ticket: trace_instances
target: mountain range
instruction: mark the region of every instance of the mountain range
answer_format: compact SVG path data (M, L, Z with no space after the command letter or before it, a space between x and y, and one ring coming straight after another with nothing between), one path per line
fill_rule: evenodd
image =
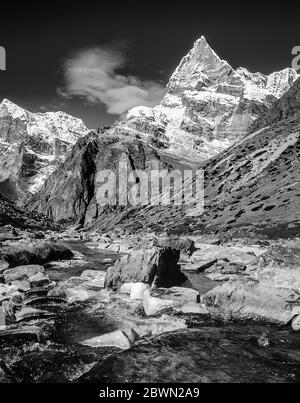
M250 227L256 231L268 232L284 231L289 234L299 231L300 224L299 207L299 140L300 118L299 114L300 80L295 70L289 68L267 76L260 73L251 73L245 68L234 69L219 57L202 37L195 44L192 50L184 57L167 85L165 96L159 105L153 108L136 107L121 116L110 128L89 133L83 122L62 113L52 114L31 114L5 100L0 107L0 184L2 192L11 197L32 194L32 198L25 206L60 222L77 223L93 228L111 228L121 225L133 231L144 230L168 231L179 232L245 230ZM97 172L109 169L117 172L119 160L127 162L131 170L148 169L151 162L156 161L165 169L203 168L205 172L205 213L200 215L183 207L163 206L129 209L118 206L99 206L96 201L97 187Z
M134 108L122 116L120 120L111 128L110 133L138 136L146 140L153 139L160 142L167 152L183 160L198 162L205 161L213 157L245 137L254 121L267 112L271 105L285 93L295 81L299 77L295 70L289 68L266 76L260 73L250 73L246 68L239 68L235 70L225 61L220 59L207 42L203 36L194 45L193 49L184 57L167 85L166 93L161 103L155 108L140 107Z

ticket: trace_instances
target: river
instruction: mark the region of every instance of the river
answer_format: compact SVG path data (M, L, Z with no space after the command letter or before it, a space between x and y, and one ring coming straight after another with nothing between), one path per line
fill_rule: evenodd
M229 323L231 324L218 323L191 316L187 318L189 328L140 339L130 350L124 351L108 348L99 348L95 349L80 345L82 341L119 329L122 318L118 318L118 312L114 315L105 310L105 305L93 315L88 303L73 304L58 316L54 332L47 344L23 346L23 350L13 347L0 351L0 358L10 364L10 370L20 382L72 382L95 383L135 382L144 383L240 383L300 383L300 335L287 328L279 328L257 324ZM71 249L83 254L89 265L95 270L104 270L116 259L116 255L87 248L82 242L66 243ZM208 289L213 285L202 276L193 275L192 279L197 288L204 290Z
M300 335L287 329L255 324L231 324L209 323L192 317L189 321L190 330L183 330L147 338L139 342L132 349L113 356L100 363L88 374L82 377L81 382L198 382L202 383L211 382L243 382L300 383ZM98 269L105 270L104 262L108 255L78 244L71 247L84 254L89 262L93 262ZM204 276L193 274L190 278L194 286L202 292L210 289L214 284ZM105 319L102 324L106 330L114 330L114 324Z

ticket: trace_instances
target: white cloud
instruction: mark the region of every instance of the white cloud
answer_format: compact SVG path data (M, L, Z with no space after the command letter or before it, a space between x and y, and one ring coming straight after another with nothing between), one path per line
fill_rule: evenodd
M165 89L159 82L142 80L137 77L120 75L116 72L126 65L126 60L123 54L119 52L97 48L93 48L78 53L65 62L64 69L66 84L64 89L58 89L59 94L68 97L80 96L85 98L88 102L95 103L101 102L107 106L108 113L113 114L120 114L136 106L147 106L152 107L159 103L163 96Z

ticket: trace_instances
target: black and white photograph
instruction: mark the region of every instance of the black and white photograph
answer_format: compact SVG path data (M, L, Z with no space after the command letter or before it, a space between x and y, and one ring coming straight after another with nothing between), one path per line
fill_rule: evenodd
M298 5L256 2L151 1L104 2L87 0L83 3L53 0L1 4L0 19L0 384L69 384L75 393L74 384L87 385L92 397L86 401L170 398L199 400L203 395L202 384L300 384L300 38L299 9Z

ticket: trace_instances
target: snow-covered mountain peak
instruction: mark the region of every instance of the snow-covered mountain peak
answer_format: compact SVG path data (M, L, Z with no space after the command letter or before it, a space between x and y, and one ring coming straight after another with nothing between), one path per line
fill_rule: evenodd
M13 125L19 125L18 133L14 133L14 140L18 134L20 141L28 139L28 135L32 137L39 138L44 141L51 141L57 139L73 145L77 140L81 136L88 133L88 129L81 119L72 116L60 111L58 112L34 113L20 107L7 99L4 99L0 105L0 118L6 118L17 121ZM3 130L0 136L4 141L4 135ZM11 142L11 139L6 138L5 141ZM8 133L6 133L7 138Z
M246 83L250 83L262 89L266 88L267 81L267 77L263 74L258 72L254 73L250 72L247 68L241 67L236 70L236 72L244 79L242 80Z
M246 85L254 85L259 88L265 91L265 93L273 96L278 99L285 93L288 91L292 84L296 81L299 76L295 70L291 68L287 68L269 75L265 75L261 73L252 73L245 68L238 68L236 71L242 78Z
M26 117L28 114L28 112L14 103L7 99L5 99L1 102L0 107L0 116L3 116L8 114L12 116L14 118L19 118Z
M219 57L210 45L204 36L201 36L201 38L197 40L194 44L193 48L191 49L190 54L194 55L200 59L200 61L202 61L207 57L213 57L217 59L218 61L222 60Z
M163 104L167 106L179 104L176 97L180 97L185 93L189 92L198 93L203 91L207 91L234 96L243 97L263 102L267 99L267 104L272 97L279 99L286 92L299 76L294 69L288 68L278 72L273 73L268 76L258 72L252 73L246 68L241 67L235 70L231 66L227 61L221 59L209 44L203 35L201 38L197 40L191 50L181 61L171 78L167 87L167 93L165 98Z
M231 83L240 78L228 63L220 58L210 46L203 35L199 40L197 40L189 53L184 57L170 80L167 88L168 92L177 94L187 90L194 91L198 91L206 87L210 87L221 82L227 82Z
M266 85L267 90L271 92L275 97L279 99L283 94L287 92L293 83L300 77L294 69L290 68L286 68L286 69L270 74L267 78L267 87Z
M280 96L289 89L297 73L287 69L269 76L259 73L253 73L245 68L234 69L227 61L221 59L203 36L195 42L193 47L182 60L169 81L166 93L161 103L153 108L137 107L127 113L112 127L111 132L124 133L141 137L159 139L164 148L174 155L201 162L214 156L246 136L254 121L265 113Z
M5 98L0 105L0 189L3 182L11 189L15 189L16 194L26 198L27 192L34 193L41 187L46 179L57 167L78 139L86 135L89 131L82 120L61 112L32 113L20 107Z

